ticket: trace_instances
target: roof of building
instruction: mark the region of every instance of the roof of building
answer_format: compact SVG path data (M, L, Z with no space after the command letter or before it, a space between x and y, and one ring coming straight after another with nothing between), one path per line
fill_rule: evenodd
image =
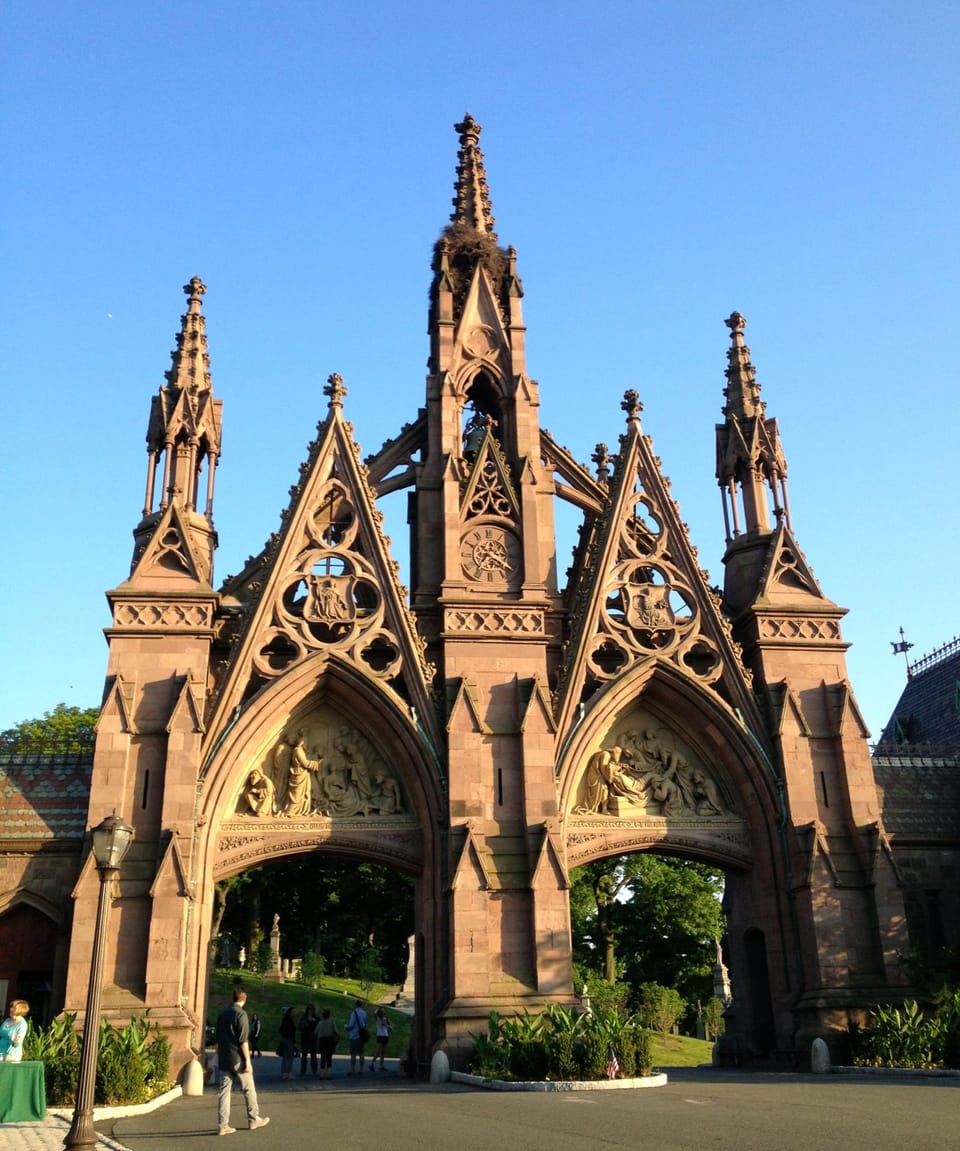
M18 755L0 755L0 842L48 840L82 840L85 833L93 757L92 750L59 752L54 754L26 753Z
M884 729L876 750L876 754L888 754L895 748L901 749L906 746L924 748L928 753L935 747L947 751L960 749L960 637L954 639L910 666L907 684Z

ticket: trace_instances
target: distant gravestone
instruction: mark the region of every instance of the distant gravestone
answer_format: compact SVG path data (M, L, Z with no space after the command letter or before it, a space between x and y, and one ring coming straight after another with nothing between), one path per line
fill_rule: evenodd
M828 1046L824 1040L820 1038L813 1039L811 1050L811 1071L816 1074L823 1074L828 1073L831 1069L832 1063Z

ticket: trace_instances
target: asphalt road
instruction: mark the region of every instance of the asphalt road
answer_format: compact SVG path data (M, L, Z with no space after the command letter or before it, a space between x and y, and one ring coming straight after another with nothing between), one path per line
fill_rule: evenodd
M665 1088L556 1094L492 1092L453 1084L432 1086L404 1081L394 1072L349 1079L343 1075L322 1086L310 1078L289 1083L280 1081L270 1056L256 1061L261 1114L271 1116L268 1128L247 1132L242 1098L234 1094L232 1121L239 1129L219 1151L317 1151L328 1146L339 1151L491 1151L573 1151L646 1148L665 1151L960 1151L960 1079L896 1079L682 1070L668 1071L669 1083ZM149 1115L98 1123L97 1128L133 1151L199 1151L216 1138L216 1093L211 1087L202 1098L182 1098Z

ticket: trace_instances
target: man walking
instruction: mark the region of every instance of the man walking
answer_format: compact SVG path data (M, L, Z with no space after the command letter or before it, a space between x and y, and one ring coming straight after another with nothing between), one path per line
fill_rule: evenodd
M220 1079L218 1097L218 1135L229 1135L237 1130L230 1126L231 1094L234 1085L242 1092L246 1106L249 1129L254 1130L267 1125L270 1118L260 1117L249 1046L249 1021L244 1007L247 997L245 989L239 985L234 988L232 1005L220 1014L216 1027Z

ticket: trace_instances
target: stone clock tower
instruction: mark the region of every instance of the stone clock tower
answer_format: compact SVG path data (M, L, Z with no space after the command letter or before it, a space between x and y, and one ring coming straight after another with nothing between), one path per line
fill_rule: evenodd
M498 247L479 139L480 127L469 116L456 126L460 136L454 212L434 251L430 323L431 344L425 418L426 443L410 502L413 557L412 606L448 694L451 909L451 1012L465 1005L474 1016L482 999L494 1006L522 989L542 995L569 995L571 985L566 884L554 838L558 811L554 772L554 733L548 689L559 660L561 609L557 588L553 511L554 477L541 455L538 386L526 375L521 287L514 250Z

